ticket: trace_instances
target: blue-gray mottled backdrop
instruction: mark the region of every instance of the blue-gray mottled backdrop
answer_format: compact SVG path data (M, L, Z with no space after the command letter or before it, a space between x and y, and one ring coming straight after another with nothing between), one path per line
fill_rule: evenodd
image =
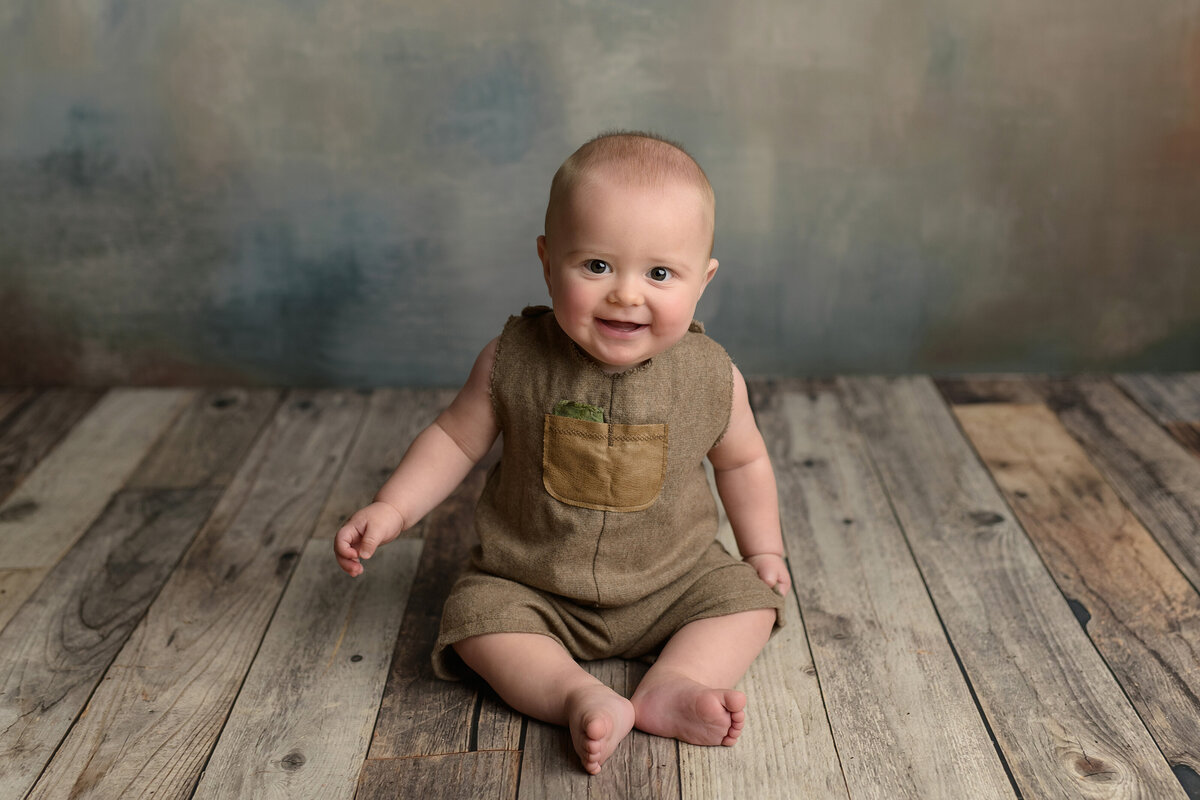
M455 384L508 314L545 296L534 248L551 173L578 144L604 128L648 128L684 141L707 169L718 192L717 277L699 312L748 374L989 370L1174 369L1200 368L1200 0L963 3L949 0L666 0L651 3L578 0L155 0L0 0L0 383L106 383Z

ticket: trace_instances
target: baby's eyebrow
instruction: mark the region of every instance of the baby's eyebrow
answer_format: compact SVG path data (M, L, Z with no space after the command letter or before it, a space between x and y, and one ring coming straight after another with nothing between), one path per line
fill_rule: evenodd
M565 256L570 259L573 259L585 256L603 260L609 260L613 259L613 255L594 248L579 248L565 253Z

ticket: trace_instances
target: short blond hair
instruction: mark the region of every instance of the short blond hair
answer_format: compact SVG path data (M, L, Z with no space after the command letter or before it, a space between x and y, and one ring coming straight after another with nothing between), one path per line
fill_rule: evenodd
M590 176L601 170L631 185L654 187L673 181L682 181L696 188L709 210L711 223L715 213L715 193L704 171L696 161L680 144L655 134L637 131L614 131L600 134L580 147L562 164L553 177L545 219L546 233L550 231L552 219L570 196Z

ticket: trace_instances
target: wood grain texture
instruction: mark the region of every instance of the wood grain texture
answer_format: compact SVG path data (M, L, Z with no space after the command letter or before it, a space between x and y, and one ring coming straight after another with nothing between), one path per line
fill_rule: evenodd
M399 798L416 798L420 800L510 800L517 797L517 783L521 754L516 751L478 751L424 757L366 761L364 765L357 796L361 800L395 800Z
M216 489L122 491L74 548L51 571L43 583L0 635L0 797L22 797L36 780L113 659L151 603L210 512L220 493Z
M52 390L0 394L0 482L7 464L21 494L56 460L67 505L90 495L94 514L78 523L79 540L52 564L0 569L0 797L20 797L45 765L35 797L176 796L205 795L346 794L356 787L361 796L880 797L951 794L959 779L961 735L985 713L1024 797L1200 796L1194 749L1196 601L1162 553L1187 572L1186 541L1199 529L1197 457L1181 434L1200 430L1187 416L1181 375L1072 379L987 376L939 380L938 385L1017 455L976 444L993 471L987 472L937 395L923 379L752 383L752 399L775 460L798 605L738 686L750 697L747 731L734 748L697 748L635 732L596 780L582 773L564 730L523 720L478 682L448 683L433 679L428 660L444 597L474 541L471 519L488 461L413 533L427 538L408 604L367 599L404 590L342 579L325 557L337 519L373 495L392 461L453 393L421 390L297 393L279 407L275 390L184 391L153 437L137 427L149 417L108 412L147 440L103 493L91 488L91 471L59 455L117 394ZM926 645L937 641L912 580L914 560L979 701L965 712L945 660ZM1008 421L988 417L994 401L1045 403L1059 416ZM1100 679L1063 630L1081 622L1107 661ZM628 694L646 668L638 663L600 662L591 666ZM410 563L417 540L389 544L368 566L367 582L389 571L388 558ZM378 718L370 752L397 756L362 760L370 718ZM8 523L40 512L8 499ZM400 635L370 630L403 612ZM1134 717L1124 696L1112 700L1117 680L1142 717ZM883 386L856 398L852 383ZM144 403L145 390L120 392Z
M681 795L685 798L732 797L753 796L767 798L813 797L830 798L846 797L846 787L823 702L816 671L805 636L805 630L792 594L785 604L785 626L773 635L736 687L747 695L747 723L733 748L696 746L679 743ZM720 497L716 495L719 518L717 538L729 553L738 553L736 541ZM752 398L757 398L756 415L762 405L759 387L751 385ZM717 491L710 464L706 465L712 490ZM791 523L785 518L783 524L786 529Z
M567 729L530 719L527 725L521 769L519 796L524 800L558 800L568 798L617 797L655 799L680 798L678 758L675 741L634 730L618 747L597 775L590 775L583 770ZM615 659L583 663L583 668L621 695L629 698L646 672L645 664Z
M1166 427L1170 434L1196 457L1200 459L1200 423L1184 423L1169 423Z
M371 562L371 571L353 580L339 569L326 540L311 540L307 547L269 628L195 794L194 798L353 798L370 739L393 648L421 550L419 540L400 540L385 546Z
M425 545L397 643L370 753L370 759L389 759L472 751L472 740L484 741L492 749L518 750L523 717L487 699L476 681L450 682L435 678L429 658L438 632L444 603L456 578L468 562L470 546L476 541L472 520L475 505L486 475L483 466L475 468L461 486L425 520Z
M127 488L147 488L224 487L229 484L258 435L280 402L282 392L272 389L239 389L207 390L197 395L140 465L126 484Z
M179 415L142 463L141 471L172 490L146 488L119 492L101 516L50 573L45 582L0 637L0 776L0 795L20 795L31 786L96 685L208 517L220 494L221 476L232 472L241 462L265 419L264 407L274 406L278 392L263 392L265 403L227 402L228 394L199 393L189 408ZM189 446L204 441L203 448Z
M1128 374L1114 376L1114 382L1133 398L1161 424L1165 426L1175 423L1200 423L1200 373L1179 373L1175 374Z
M1105 379L1088 378L1039 385L1039 389L1066 428L1085 448L1091 461L1143 524L1153 535L1194 587L1200 587L1200 502L1200 460L1186 450L1113 384Z
M0 390L0 426L5 425L8 417L27 403L36 395L36 390L29 388L12 389Z
M371 502L378 490L392 473L413 440L453 399L455 392L441 389L377 389L371 394L361 430L314 530L314 537L332 540L336 532L352 513ZM423 527L419 524L405 532L406 537L420 537Z
M48 568L28 568L26 569L4 570L0 569L0 630L1 632L20 607L35 590L48 572Z
M1200 603L1200 596L1089 462L1085 453L1046 406L978 405L955 410L978 453L983 458L1088 633L1125 690L1173 768L1182 765L1200 772Z
M210 753L294 565L308 537L361 416L364 404L356 393L340 392L298 392L289 396L251 452L205 526L101 682L85 711L36 785L30 797L56 798L91 793L101 796L185 796L191 792Z
M1174 438L1194 455L1200 459L1200 372L1164 375L1153 374L1121 375L1115 376L1114 381L1144 409L1153 416Z
M844 779L820 695L816 674L805 639L803 626L793 600L785 606L786 627L776 633L736 687L747 695L747 723L734 747L699 747L680 742L679 749L681 794L683 798L736 797L786 798L815 797L834 799L848 796Z
M955 798L1014 797L1014 791L972 699L913 558L876 475L861 436L832 391L809 391L792 383L758 400L759 421L771 449L780 491L786 541L798 598L847 785L854 798Z
M227 476L241 463L270 410L278 400L279 393L274 390L200 392L175 419L142 461L125 488L219 488L228 482ZM12 442L14 474L22 474L22 465L37 457L65 435L67 426L79 420L103 394L97 391L51 390L42 394L21 412L9 432L18 438ZM20 570L0 570L0 629L46 574L47 566Z
M5 499L36 465L96 403L104 393L98 390L76 389L53 389L39 392L28 391L6 393L8 404L0 413L0 500Z
M1181 787L1110 672L1085 635L1022 530L1013 521L1005 504L928 379L918 378L839 380L855 421L862 431L933 599L1022 794L1029 797L1107 797L1184 798Z
M1039 376L1011 374L1007 375L978 375L938 378L935 382L937 387L948 401L958 406L979 403L1036 403L1041 401L1042 396L1035 384L1045 379Z
M151 446L191 399L193 393L181 390L133 389L110 391L38 465L0 507L0 569L49 567L55 564L100 513L114 493L121 488Z

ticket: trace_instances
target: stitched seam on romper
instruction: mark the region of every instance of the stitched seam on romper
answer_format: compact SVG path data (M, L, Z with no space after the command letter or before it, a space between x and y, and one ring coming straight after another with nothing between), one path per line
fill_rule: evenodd
M615 442L653 442L660 441L664 437L660 434L648 434L644 435L622 434L618 435L611 432L612 426L610 425L609 434L605 434L576 431L560 428L555 428L555 433L560 436L564 436L601 441L607 441L610 445Z
M504 334L512 324L514 318L510 317L496 341L496 348L493 354L493 360L489 374L488 381L488 387L489 399L498 425L502 417L501 416L495 385L496 378L501 356L502 343L504 338Z
M728 406L725 416L725 422L719 435L712 445L713 449L722 442L727 432L732 421L732 412L735 383L733 377L733 370L735 366L731 358L725 350L721 347L721 351L725 356L729 363L728 388Z
M601 511L602 516L601 527L597 537L592 566L593 583L596 590L596 604L599 608L603 604L597 574L597 567L600 549L608 517L609 511ZM609 420L608 434L610 447L612 443L613 419L614 398L617 378L614 374L610 379L609 386L609 399L607 419Z

